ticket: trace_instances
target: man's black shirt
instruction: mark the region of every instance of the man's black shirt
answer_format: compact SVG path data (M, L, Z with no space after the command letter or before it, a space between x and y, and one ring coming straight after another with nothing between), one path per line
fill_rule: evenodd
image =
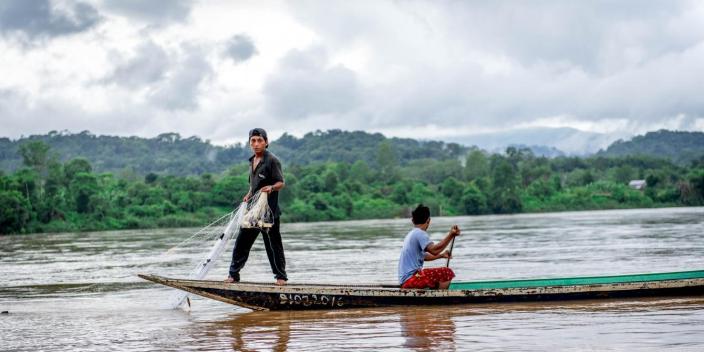
M263 187L273 185L277 182L284 182L284 179L281 164L277 157L272 153L265 150L262 159L253 171L252 166L255 155L249 158L250 166L249 178L251 194L253 195ZM281 213L278 204L278 191L274 191L268 194L268 203L274 217L279 217Z

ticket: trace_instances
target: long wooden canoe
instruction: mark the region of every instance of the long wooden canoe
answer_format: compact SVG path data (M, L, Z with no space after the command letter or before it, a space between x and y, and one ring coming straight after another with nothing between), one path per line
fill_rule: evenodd
M463 304L468 303L519 302L641 297L704 295L704 270L693 271L613 276L465 282L453 283L448 290L412 289L401 289L397 286L385 285L339 285L317 284L291 284L284 286L277 286L270 283L226 283L219 281L173 279L152 275L139 274L141 278L205 297L256 310L283 310L336 309L362 307Z

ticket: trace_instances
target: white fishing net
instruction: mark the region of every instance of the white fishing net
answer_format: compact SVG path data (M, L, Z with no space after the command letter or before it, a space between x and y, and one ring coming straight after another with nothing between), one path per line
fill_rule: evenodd
M223 233L227 225L230 221L234 214L238 213L242 207L240 204L233 212L225 214L208 225L200 229L189 237L168 249L164 254L167 255L193 255L194 253L198 253L198 248L204 248ZM196 261L194 258L194 266Z
M268 204L268 194L260 191L258 191L247 204L240 226L243 228L269 228L273 226L274 218L273 214Z
M236 236L241 228L268 228L273 226L273 214L268 205L267 193L258 192L247 202L241 203L233 212L226 214L171 248L165 253L171 261L175 261L177 265L168 274L172 277L199 280L205 278L206 274L218 263L226 260L218 260L228 246L228 242ZM182 305L187 299L187 293L183 291L175 291L167 302L167 307L176 308Z

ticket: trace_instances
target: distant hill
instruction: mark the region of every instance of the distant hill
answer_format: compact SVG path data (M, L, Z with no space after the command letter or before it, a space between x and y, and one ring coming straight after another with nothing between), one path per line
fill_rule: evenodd
M219 146L195 136L185 138L176 133L164 133L152 138L94 135L87 131L75 133L53 131L45 135L35 135L14 140L0 137L0 170L13 171L21 166L22 161L18 151L21 144L33 141L42 141L51 147L51 151L62 161L80 157L87 158L96 172L131 173L139 175L150 173L177 175L197 175L205 173L220 173L239 163L244 163L251 154L247 146L240 144ZM381 134L356 131L329 130L310 132L300 138L286 134L271 143L270 150L276 154L289 166L331 161L352 163L358 160L364 160L372 167L377 166L377 157L382 144L389 144L400 165L423 158L442 160L460 158L472 148L455 143L435 141L421 141L405 138L388 138ZM601 156L611 156L642 155L666 158L683 165L704 156L704 132L678 132L662 130L635 137L629 141L619 140L597 154ZM537 156L558 157L563 155L563 151L546 145L507 143L506 146L528 147ZM498 153L503 152L504 148L485 148ZM565 136L570 135L570 131L561 131Z
M422 141L406 138L388 138L379 133L369 133L361 131L354 131L328 130L311 132L306 134L301 138L285 134L271 144L271 150L289 163L298 164L307 164L315 162L335 161L353 163L358 160L363 160L370 165L375 165L377 161L377 153L381 144L388 140L401 165L413 160L428 158L442 160L456 158L466 154L469 149L456 143L447 143L436 141Z
M88 159L96 172L132 172L142 175L149 173L177 175L195 175L205 173L219 173L238 163L245 162L251 153L249 148L241 144L218 146L194 136L185 138L176 133L165 133L152 138L107 136L96 136L87 131L75 133L53 131L45 135L35 135L14 140L0 137L0 170L13 171L21 166L22 161L18 151L21 144L33 141L41 141L49 145L59 160L64 161L79 157ZM288 165L330 161L353 162L364 159L371 167L376 165L379 148L384 143L388 143L400 164L419 159L430 158L441 160L456 158L467 153L469 148L453 143L394 138L388 138L378 133L373 134L361 131L330 130L311 132L299 138L286 134L271 143L270 150L276 154Z
M611 157L631 155L649 156L669 159L678 164L685 165L693 161L704 157L704 132L698 132L672 131L664 130L660 130L655 132L649 132L644 135L635 137L628 141L619 140L612 144L605 150L600 151L597 155Z
M591 155L606 147L620 138L625 138L630 136L622 133L605 134L601 133L587 132L572 128L520 128L488 133L481 133L447 137L446 142L452 141L464 145L473 145L486 150L497 152L503 152L508 146L517 145L529 146L537 156L547 151L534 148L531 146L540 146L555 149L568 155L581 156ZM560 153L548 152L546 156Z
M6 138L0 138L0 169L5 170L13 170L21 166L22 161L18 151L21 144L34 141L42 141L51 147L50 152L55 154L59 160L64 161L80 157L89 160L94 170L100 172L119 172L126 171L144 175L150 172L177 175L189 175L223 171L227 165L237 163L246 157L247 151L240 146L234 146L226 148L215 146L194 136L185 138L176 133L165 133L153 138L107 136L96 136L87 131L75 134L53 131L46 135L34 135L13 141Z

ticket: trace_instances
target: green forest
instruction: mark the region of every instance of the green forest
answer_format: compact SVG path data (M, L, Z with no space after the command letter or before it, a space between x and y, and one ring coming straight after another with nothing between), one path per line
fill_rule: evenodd
M152 138L105 136L97 136L87 131L73 133L53 131L45 135L33 135L13 141L8 138L0 138L0 170L14 171L23 167L24 163L20 149L22 145L33 142L42 142L49 146L56 159L62 163L77 158L83 158L89 161L93 170L100 173L109 172L121 177L144 176L150 173L181 176L198 175L206 173L219 174L248 158L251 153L249 147L238 143L226 146L218 146L194 136L184 138L176 133L164 133ZM459 157L467 152L469 148L453 143L396 138L386 138L382 134L357 131L330 130L310 132L299 138L286 134L271 143L271 150L289 165L301 165L319 162L341 162L352 163L360 159L371 165L376 162L375 155L380 143L389 142L397 153L398 161L403 164L419 158L450 159Z
M661 130L659 131L649 132L641 136L636 136L627 141L620 140L613 143L605 150L600 151L597 155L602 156L620 157L621 156L651 156L655 157L666 158L680 165L687 165L696 160L701 158L704 154L704 132L673 131Z
M704 157L685 165L647 156L546 158L534 155L530 150L510 147L502 154L490 154L478 149L439 142L415 142L411 140L387 139L379 135L332 131L299 139L284 136L278 154L284 167L286 186L280 193L283 222L290 222L405 217L414 206L421 202L430 206L434 216L520 213L576 210L704 205ZM26 140L15 149L22 163L14 171L0 172L0 234L195 226L202 226L233 209L248 189L246 158L250 155L240 146L237 162L221 172L184 175L151 172L141 175L135 172L119 173L100 171L86 157L63 159L43 139ZM347 139L370 138L379 143L326 145L323 139L342 132ZM634 179L647 180L645 190L632 189L627 184ZM298 149L296 159L291 155L296 143L307 144L305 152ZM340 154L338 160L332 160L330 149ZM364 153L364 158L357 158L354 153Z
M14 140L0 137L0 171L13 172L25 166L19 148L29 142L42 142L48 145L59 162L66 162L76 158L83 158L89 161L94 172L102 173L109 172L121 178L142 177L150 173L162 175L189 176L207 173L220 174L249 157L250 151L248 147L238 143L224 146L218 146L194 136L184 138L177 133L164 133L152 138L95 135L87 131L76 133L52 131L44 135L32 135ZM376 153L381 143L387 142L391 144L400 165L405 165L414 160L425 158L443 160L463 158L472 148L453 143L445 143L441 141L422 141L405 138L387 138L381 134L356 131L327 130L310 132L299 138L285 133L271 143L271 150L289 165L305 165L313 163L335 162L352 163L361 159L372 167L376 162ZM686 166L704 156L704 133L661 130L632 138L628 141L619 140L596 155L607 157L642 156L667 159L681 166ZM565 154L555 148L543 146L529 146L536 156L558 157Z

